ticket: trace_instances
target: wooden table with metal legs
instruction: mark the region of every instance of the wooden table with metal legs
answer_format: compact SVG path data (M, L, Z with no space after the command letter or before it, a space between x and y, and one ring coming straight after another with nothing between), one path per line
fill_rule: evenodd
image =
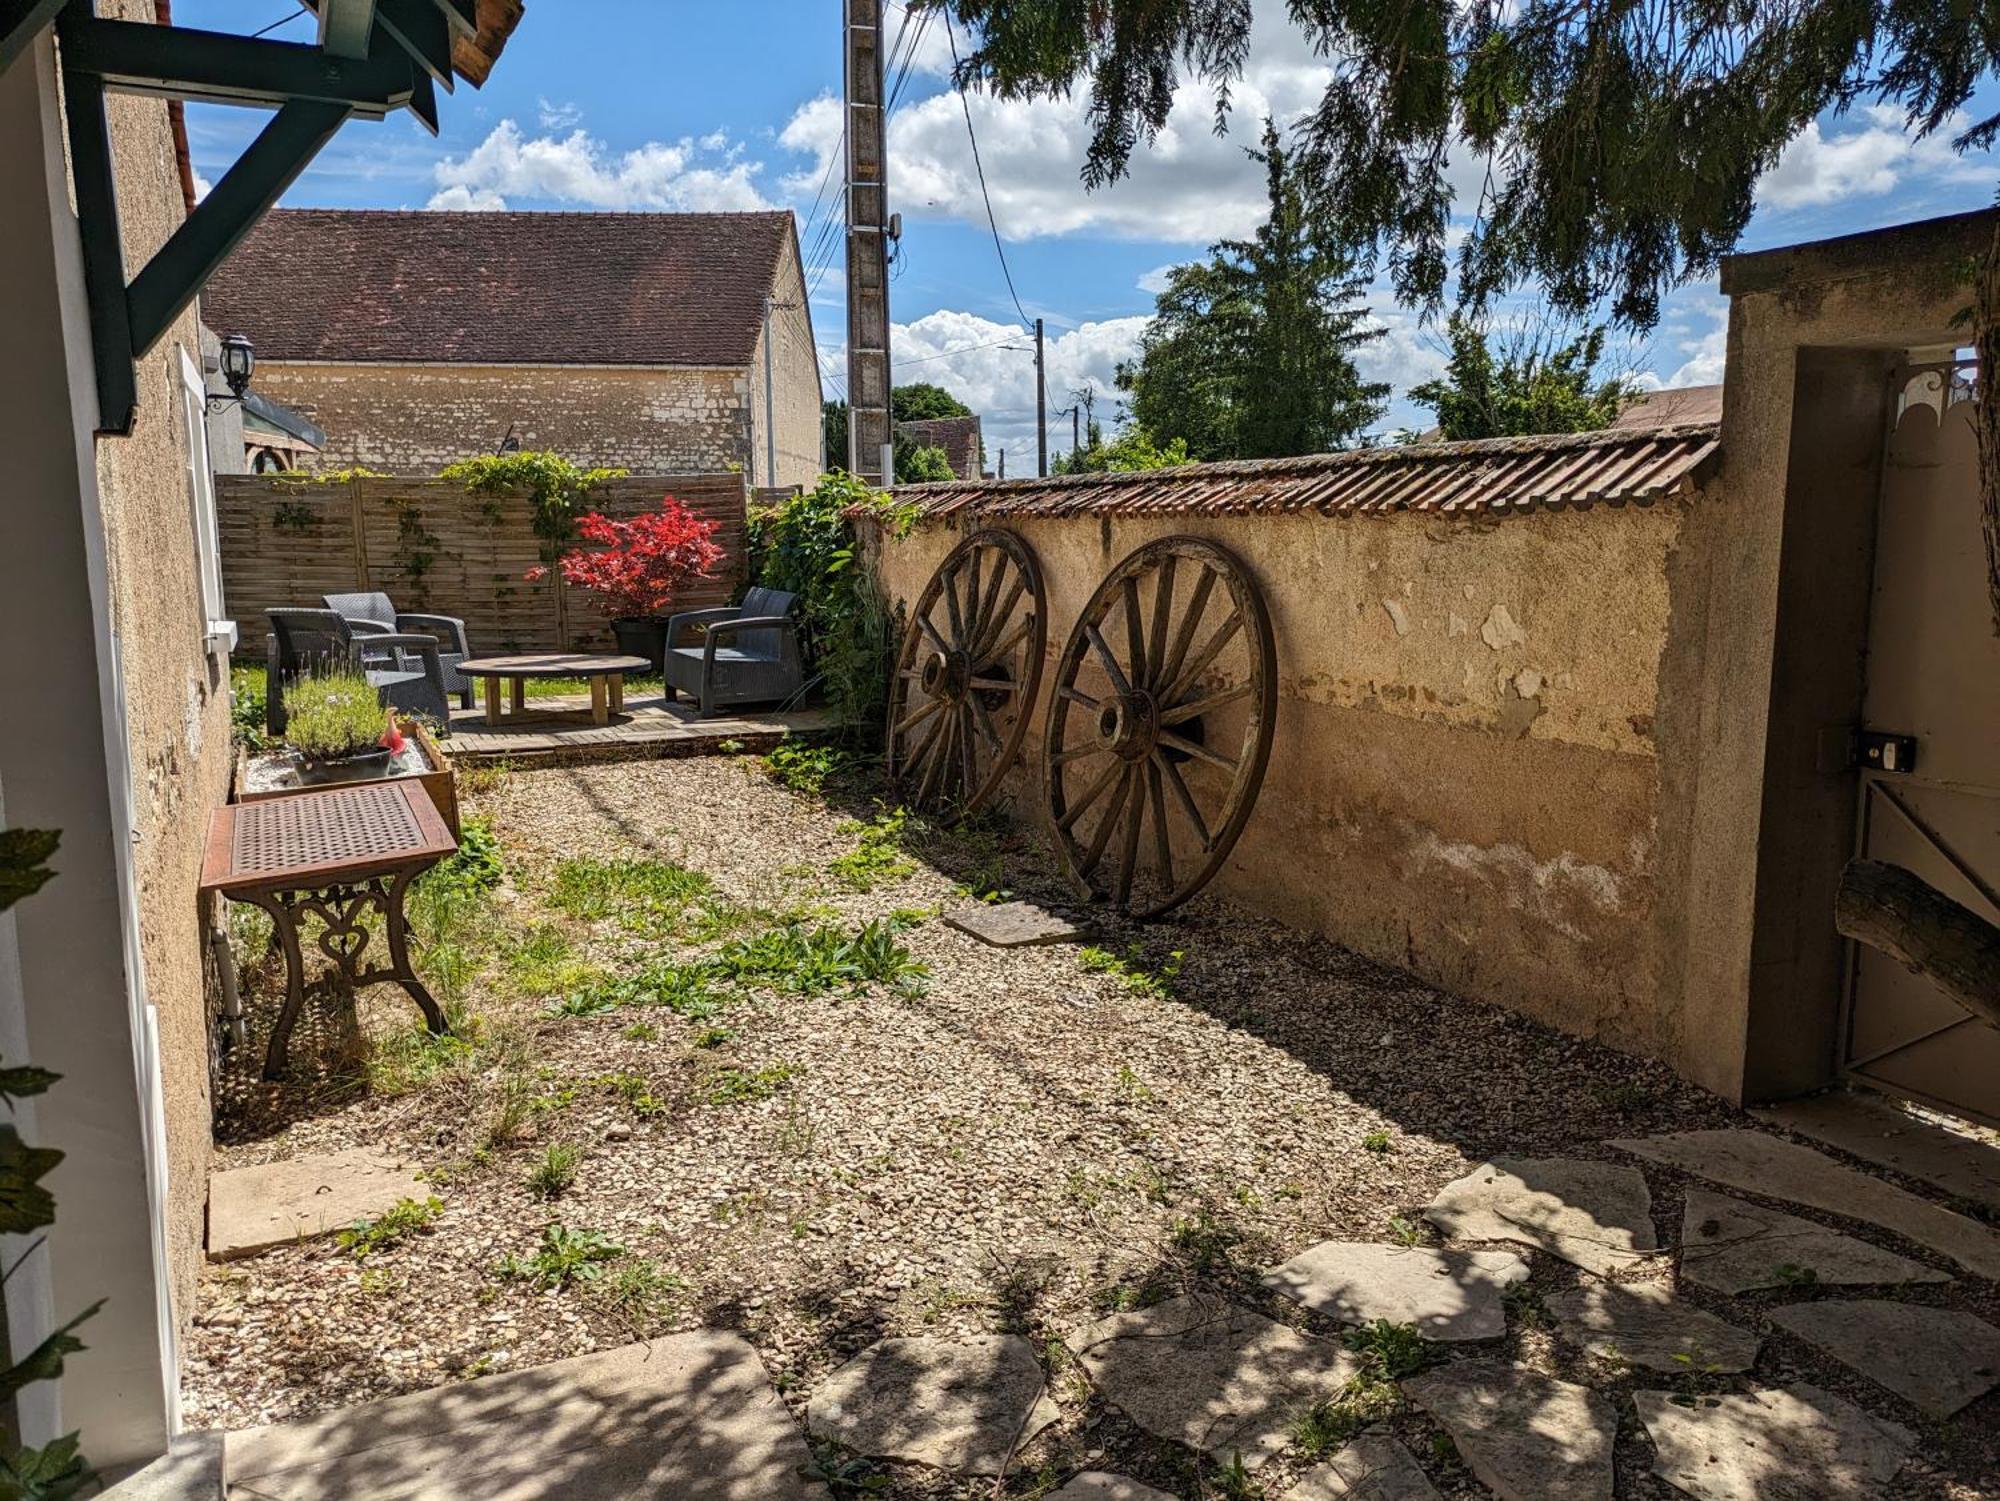
M303 932L308 915L320 920L317 946L351 988L386 981L402 984L435 1035L449 1031L446 1017L410 966L404 901L413 879L457 850L456 841L420 782L413 779L351 785L262 801L224 805L211 815L200 889L257 906L269 915L286 960L286 997L271 1032L263 1073L268 1080L284 1076L290 1037L305 1000ZM372 914L382 918L388 963L365 964Z

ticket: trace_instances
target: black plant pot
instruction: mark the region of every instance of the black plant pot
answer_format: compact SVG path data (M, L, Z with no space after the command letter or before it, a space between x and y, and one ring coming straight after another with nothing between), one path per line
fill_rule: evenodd
M620 653L645 658L654 674L663 673L666 648L668 622L665 617L620 617L609 622Z

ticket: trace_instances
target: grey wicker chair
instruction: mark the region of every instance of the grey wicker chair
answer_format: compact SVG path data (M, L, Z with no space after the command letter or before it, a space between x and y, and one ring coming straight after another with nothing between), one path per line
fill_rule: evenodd
M793 611L795 594L753 586L739 605L679 613L669 619L665 658L666 697L670 703L683 691L695 699L703 716L736 703L781 701L797 695L803 688L804 676ZM706 625L706 633L698 643L684 643L684 634L695 625Z
M358 634L376 636L399 633L418 633L435 635L447 693L458 695L461 707L469 709L474 706L473 685L458 671L458 664L472 656L463 619L442 614L397 612L386 592L355 592L323 595L324 606L339 613ZM368 642L363 640L364 660L371 666L387 666Z
M342 666L361 671L384 706L430 717L448 730L449 708L437 639L431 635L406 633L358 635L338 612L330 609L286 608L267 611L273 629L267 637L266 722L270 735L283 735L287 720L283 700L285 686L303 674ZM372 662L364 655L363 642L377 655Z

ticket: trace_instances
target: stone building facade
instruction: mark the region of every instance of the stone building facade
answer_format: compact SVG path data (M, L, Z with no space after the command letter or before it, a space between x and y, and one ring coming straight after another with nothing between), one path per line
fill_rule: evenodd
M557 451L578 462L664 475L740 469L756 488L811 484L820 472L820 384L796 234L790 214L416 214L282 210L260 226L209 287L203 310L213 328L248 334L258 348L257 386L326 431L319 465L416 476L506 446ZM476 305L439 318L435 304L471 287ZM301 294L301 264L332 267Z

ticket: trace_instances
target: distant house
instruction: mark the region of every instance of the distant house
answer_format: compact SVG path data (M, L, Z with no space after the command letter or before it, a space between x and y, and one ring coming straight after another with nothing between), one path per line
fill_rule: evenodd
M1668 388L1640 393L1626 405L1611 425L1617 429L1651 428L1691 423L1715 423L1722 419L1723 384L1716 384Z
M906 443L921 447L936 447L944 452L955 475L962 480L982 478L983 445L981 419L976 415L966 416L915 420L897 424L897 436Z
M257 348L257 388L324 430L320 464L427 474L454 460L511 447L553 449L580 463L659 473L711 472L738 466L755 486L811 484L820 471L821 392L793 215L786 213L682 214L472 213L288 210L271 213L232 254L204 293L204 319L218 334L245 333Z

